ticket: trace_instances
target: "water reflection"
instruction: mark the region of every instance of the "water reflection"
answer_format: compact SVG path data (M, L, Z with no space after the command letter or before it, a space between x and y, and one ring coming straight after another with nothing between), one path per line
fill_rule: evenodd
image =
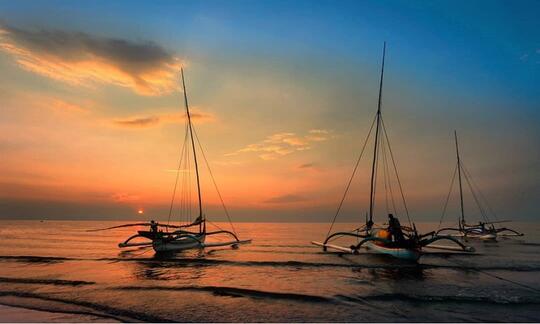
M185 280L194 285L194 281L205 277L205 269L214 265L202 262L198 262L198 260L205 260L206 256L205 251L201 249L185 251L171 251L156 253L151 248L147 248L152 254L148 257L134 262L133 273L135 278L142 280L162 280L169 281Z
M369 273L373 280L386 280L390 281L411 280L417 281L424 280L427 278L426 272L427 270L420 266L414 267L406 267L374 269L368 269L367 273Z

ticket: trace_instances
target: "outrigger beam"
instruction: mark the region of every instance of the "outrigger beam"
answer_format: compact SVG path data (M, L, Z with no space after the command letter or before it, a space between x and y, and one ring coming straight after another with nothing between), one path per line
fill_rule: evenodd
M474 248L472 247L465 247L468 248L464 250L463 248L459 247L450 246L440 245L428 245L424 247L427 248L429 248L442 250L457 251L470 252L474 252ZM466 250L468 249L472 249L470 251Z
M251 243L252 240L250 239L246 240L241 240L225 242L206 243L202 243L201 246L202 247L213 247L226 246L233 245L231 246L242 244L247 244Z
M129 241L138 237L143 237L143 236L139 234L135 234L127 239L123 242L118 244L118 245L120 248L129 247L142 246L153 245L151 244L153 243L149 242L129 243Z
M475 252L475 251L474 247L468 246L465 245L458 240L452 237L448 236L435 236L429 239L420 240L420 244L424 247L429 247L442 249L447 247L443 246L435 245L429 245L434 242L442 240L447 240L452 242L458 245L459 249L456 246L455 249L463 251L468 252ZM451 246L446 249L453 250Z
M323 247L323 251L326 251L328 248L343 252L353 254L358 254L357 250L355 250L349 247L349 248L344 247L336 245L331 244L327 244L320 242L314 241L310 242L315 245Z
M118 246L120 248L130 247L145 246L152 246L152 243L150 242L142 242L140 243L119 243Z
M326 238L323 244L327 245L326 244L330 241L329 240L337 236L350 236L355 237L361 239L363 239L367 237L366 235L362 235L349 232L336 232Z

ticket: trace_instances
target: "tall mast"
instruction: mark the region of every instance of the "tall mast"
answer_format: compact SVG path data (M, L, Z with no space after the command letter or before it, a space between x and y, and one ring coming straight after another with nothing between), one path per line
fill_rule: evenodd
M457 133L458 132L454 131L455 139L456 153L457 159L458 177L459 181L460 197L461 215L461 219L459 223L460 225L460 229L465 223L464 209L463 196L462 186L461 171L461 166L459 150L458 144Z
M203 218L202 209L202 204L200 184L198 167L196 151L194 141L192 126L191 118L189 108L187 94L184 77L183 68L181 68L182 83L183 89L185 106L187 115L190 135L193 153L196 175L198 195L199 213L199 218L201 219Z
M368 224L370 228L373 223L373 215L374 199L375 173L377 160L378 150L378 144L380 128L381 112L381 108L382 92L383 82L384 68L385 58L386 42L384 42L383 49L382 63L380 81L378 101L378 107L376 117L376 125L375 140L373 156L372 169L371 176L370 199L369 219Z

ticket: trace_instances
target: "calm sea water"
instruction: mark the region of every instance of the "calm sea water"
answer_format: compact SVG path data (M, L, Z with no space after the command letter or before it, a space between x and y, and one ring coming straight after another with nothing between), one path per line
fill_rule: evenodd
M511 226L526 233L526 237L515 239L501 239L497 242L468 242L478 250L475 255L441 253L423 256L417 265L374 254L346 255L322 253L320 249L309 244L311 240L321 240L328 229L328 224L239 223L235 225L242 238L253 238L253 243L234 250L227 247L178 253L164 257L156 257L151 248L138 248L125 251L117 249L117 243L131 235L136 228L89 233L83 230L121 224L121 222L63 221L0 221L0 304L70 315L70 320L91 321L233 321L307 321L311 322L346 321L454 321L540 321L540 226L536 223L516 223ZM354 224L338 224L336 229L351 230ZM423 229L433 229L436 224L420 224Z

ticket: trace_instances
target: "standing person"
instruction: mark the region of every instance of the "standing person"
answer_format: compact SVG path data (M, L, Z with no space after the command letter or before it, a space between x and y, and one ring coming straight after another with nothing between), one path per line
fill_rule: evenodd
M389 227L388 225L388 230L390 233L394 242L402 242L404 241L404 237L399 220L392 215L394 214L390 214L388 215L389 221L388 220Z
M153 220L151 220L150 225L151 232L156 233L157 235L158 229L158 224Z

